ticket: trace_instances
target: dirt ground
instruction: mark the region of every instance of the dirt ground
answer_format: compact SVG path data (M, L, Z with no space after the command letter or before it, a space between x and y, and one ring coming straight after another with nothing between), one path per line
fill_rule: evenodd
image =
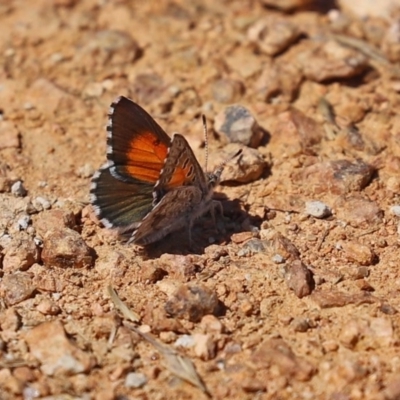
M285 0L193 1L17 0L0 3L0 399L333 399L400 399L400 256L399 244L400 224L400 13L385 12L388 2L381 2L377 14L346 8L346 2ZM206 215L193 229L194 246L189 246L185 232L176 232L147 249L125 243L99 223L88 200L91 176L105 162L107 112L112 101L119 95L130 97L146 109L168 133L184 133L202 164L205 156L201 114L206 114L210 132L209 147L211 168L241 146L244 153L229 164L215 197L222 201L224 216L218 216L217 229ZM233 132L224 132L230 118L227 111L231 104L248 110L240 145L230 143ZM110 284L139 321L130 322L110 297Z

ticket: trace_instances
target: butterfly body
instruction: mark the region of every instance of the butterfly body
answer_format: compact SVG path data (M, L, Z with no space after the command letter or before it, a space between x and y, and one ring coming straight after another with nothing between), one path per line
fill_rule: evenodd
M91 188L91 202L97 215L107 228L116 228L121 234L131 233L129 242L145 245L158 241L170 233L184 227L188 229L189 238L194 221L210 210L214 219L214 211L216 207L222 208L219 203L212 199L213 189L219 182L223 167L218 168L214 173L204 173L186 139L181 134L175 134L172 140L145 110L135 103L124 97L120 97L111 106L109 117L107 145L107 163L93 176Z

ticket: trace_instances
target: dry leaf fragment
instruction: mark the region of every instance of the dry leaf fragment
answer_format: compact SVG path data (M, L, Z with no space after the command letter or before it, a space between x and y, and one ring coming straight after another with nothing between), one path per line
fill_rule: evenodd
M181 355L175 350L170 347L160 343L149 334L143 332L131 323L124 321L124 326L136 333L157 349L164 357L166 368L173 374L199 388L209 397L212 396L198 374L191 360L186 357ZM125 318L137 323L140 318L136 313L129 309L125 303L121 300L115 290L110 286L108 286L108 292L115 306L118 308Z
M211 397L210 393L199 376L191 360L187 357L181 355L175 350L157 341L149 334L142 332L136 327L133 324L125 322L124 325L135 332L152 345L164 356L165 364L166 368L172 373L182 379L201 389L207 396Z
M114 304L119 310L125 318L133 322L138 322L141 320L140 319L139 315L132 310L127 307L125 303L121 300L115 290L109 284L108 288L108 292Z

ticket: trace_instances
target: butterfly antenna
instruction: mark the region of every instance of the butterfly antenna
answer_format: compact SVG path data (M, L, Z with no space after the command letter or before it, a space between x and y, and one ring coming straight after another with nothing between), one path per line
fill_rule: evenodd
M208 162L208 132L206 118L204 114L202 114L203 129L205 142L205 169L204 167L205 172L207 172Z

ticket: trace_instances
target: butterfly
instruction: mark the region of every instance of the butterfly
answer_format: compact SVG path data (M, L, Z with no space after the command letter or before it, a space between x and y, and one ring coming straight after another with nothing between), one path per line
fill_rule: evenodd
M117 229L120 234L130 234L129 242L141 245L147 245L163 238L170 233L185 227L188 231L189 242L191 243L191 230L195 220L210 211L215 223L215 211L217 207L222 212L221 203L212 199L214 188L219 182L225 165L229 160L223 163L212 173L204 172L184 136L175 133L171 139L150 115L140 106L128 98L121 96L111 104L107 129L107 163L94 174L91 185L90 196L94 211L105 227Z

